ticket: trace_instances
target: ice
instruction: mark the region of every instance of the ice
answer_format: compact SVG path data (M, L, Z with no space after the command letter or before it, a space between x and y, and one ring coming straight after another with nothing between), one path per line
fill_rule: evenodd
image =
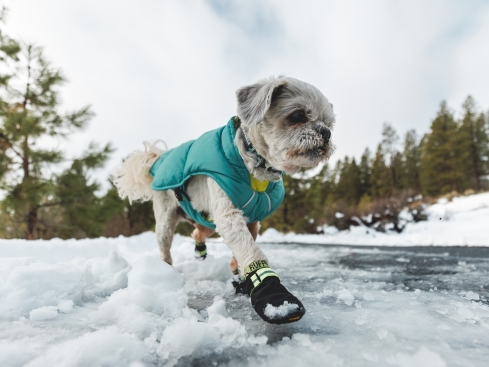
M375 300L375 296L373 294L369 293L365 293L363 296L364 299L368 301L372 301Z
M465 298L470 300L474 300L478 301L480 298L479 294L476 293L472 291L467 291L469 292L463 292L461 293L464 297Z
M44 306L30 311L29 315L29 319L32 321L48 320L53 319L58 316L58 308L54 306Z
M182 275L176 272L174 268L157 258L144 256L136 261L128 276L128 287L112 293L108 299L99 307L97 311L89 314L90 321L96 325L101 326L109 324L117 325L121 331L132 333L141 338L145 338L164 329L167 318L174 318L181 317L183 310L187 303L187 296L183 288L185 281Z
M197 262L193 260L179 264L175 264L175 268L184 275L186 279L196 280L200 281L204 280L225 281L229 279L229 264L230 258L216 258L212 255L208 255L204 261Z
M489 250L485 248L467 247L376 248L293 244L260 244L284 285L303 302L307 312L299 322L286 325L265 324L254 311L247 296L235 294L228 265L232 254L221 239L208 242L208 259L199 262L193 259L193 239L176 236L172 249L174 267L160 261L155 233L145 233L131 238L39 241L0 240L0 366L199 366L290 366L486 366L489 355L489 314L487 282ZM457 207L452 207L452 221L457 219Z
M190 355L196 352L205 352L219 344L220 340L218 331L213 326L206 323L202 323L192 319L188 320L187 319L179 318L172 323L163 333L160 344L157 348L157 353L171 364L175 364L180 358Z
M264 335L260 336L257 337L252 335L248 337L248 343L253 344L262 345L266 345L268 338L265 336Z
M337 298L340 302L341 301L348 306L351 306L353 303L355 299L352 293L349 291L345 289L343 289L341 290L336 292Z
M84 279L87 284L84 295L86 297L92 297L109 295L116 290L127 287L128 279L127 274L131 268L126 260L119 255L116 251L111 251L106 259L102 261L98 260L87 262Z
M474 313L465 307L459 307L458 310L458 314L462 315L465 319L472 319L474 317Z
M228 314L225 302L221 297L218 296L214 298L214 303L210 306L207 309L207 315L220 315L227 318Z
M30 311L46 306L56 306L63 299L70 299L80 301L83 293L82 282L84 273L82 268L60 264L32 263L15 267L7 276L5 281L0 286L0 293L2 296L2 301L0 304L0 314L2 318L15 319L21 316L27 317Z
M267 304L264 310L264 314L270 319L277 319L285 316L297 310L299 306L296 304L289 304L288 300L284 302L281 306L276 307L270 304Z
M131 335L119 333L117 329L113 328L106 329L87 333L78 338L65 341L51 347L46 351L25 365L25 367L34 367L57 366L61 367L76 366L130 366L132 362L138 362L146 359L147 352L144 343L138 340Z
M397 365L401 367L445 367L446 363L441 356L436 353L431 351L425 347L421 347L417 352L412 355L402 354L404 353L398 353L395 358L392 359L393 364Z
M74 302L71 300L62 300L58 303L57 310L61 313L62 313L66 314L71 313L75 310L73 309L74 305Z

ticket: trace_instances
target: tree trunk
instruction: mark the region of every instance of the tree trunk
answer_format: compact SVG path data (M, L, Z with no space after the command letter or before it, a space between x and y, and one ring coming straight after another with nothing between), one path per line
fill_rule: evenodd
M29 210L27 215L26 218L27 228L26 237L27 235L27 240L34 240L35 238L35 230L38 218L37 207L36 207L32 205L30 207L29 205Z
M474 175L476 190L476 192L481 192L481 184L479 175L477 171L475 169Z

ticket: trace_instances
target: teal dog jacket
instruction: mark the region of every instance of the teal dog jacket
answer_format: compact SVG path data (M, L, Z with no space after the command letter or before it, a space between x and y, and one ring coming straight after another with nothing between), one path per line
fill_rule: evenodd
M277 182L259 181L250 174L243 161L234 142L236 131L233 117L227 125L204 134L197 139L185 143L164 153L153 165L150 170L153 180L151 188L155 190L174 190L181 206L185 213L196 222L206 227L216 229L215 224L209 221L200 213L193 208L185 191L187 181L192 177L198 175L206 175L215 180L226 193L236 208L242 210L245 218L250 223L262 220L274 212L282 202L285 194L282 178Z

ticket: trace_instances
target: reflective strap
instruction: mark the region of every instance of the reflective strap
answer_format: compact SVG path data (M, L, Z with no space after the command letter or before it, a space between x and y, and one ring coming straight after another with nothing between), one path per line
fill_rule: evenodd
M195 245L195 254L198 255L200 256L198 257L202 257L206 255L207 255L207 249L205 243L197 242L196 240Z
M253 274L250 279L253 283L253 288L257 287L264 279L271 276L276 277L280 279L276 274L271 268L264 268L257 270L255 274Z
M254 190L252 194L252 195L248 201L242 206L242 210L243 209L252 201L255 196L256 192Z
M207 249L201 251L195 250L195 253L200 255L203 256L207 254Z

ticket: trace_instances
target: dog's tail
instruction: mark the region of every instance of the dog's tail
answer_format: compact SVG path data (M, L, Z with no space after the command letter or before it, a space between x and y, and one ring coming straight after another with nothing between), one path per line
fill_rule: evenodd
M153 179L149 172L151 167L156 161L167 149L166 145L163 141L159 140L154 143L144 142L144 151L135 151L128 156L123 162L110 171L110 179L117 188L119 196L123 199L128 198L130 203L137 200L146 201L152 200L153 196L153 190L151 190L151 185ZM156 146L160 141L165 145L165 149L161 149Z

